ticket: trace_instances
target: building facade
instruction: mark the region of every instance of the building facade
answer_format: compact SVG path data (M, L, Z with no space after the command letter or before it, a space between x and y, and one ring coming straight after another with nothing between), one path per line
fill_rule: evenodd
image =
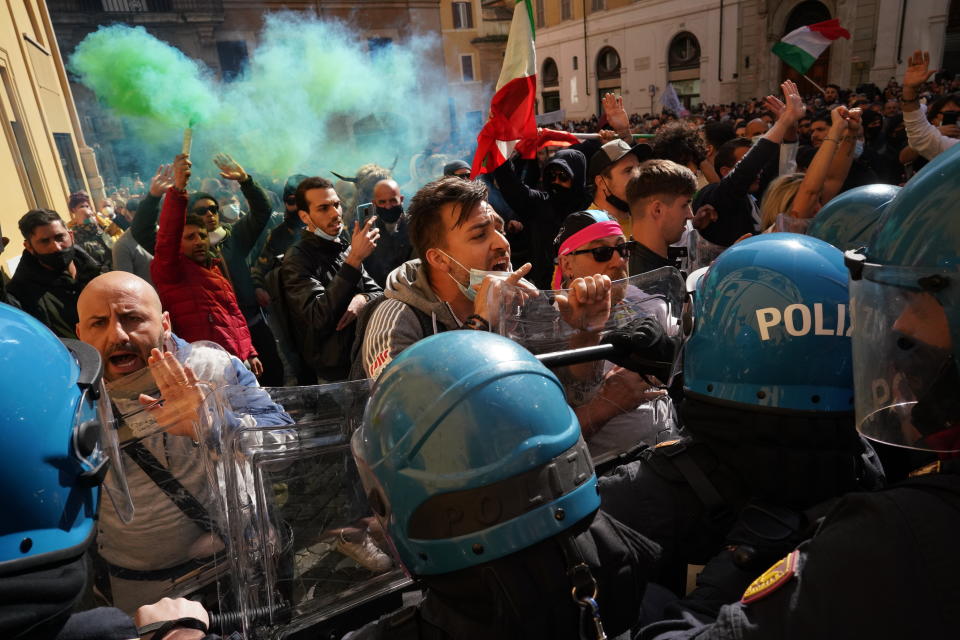
M0 149L0 182L4 195L0 211L0 230L12 240L0 256L0 264L9 271L22 252L22 240L16 223L28 210L40 207L54 210L67 218L66 204L70 192L83 189L100 196L103 190L92 150L85 145L51 20L43 0L19 0L7 3L9 18L0 22L0 125L5 143Z
M807 24L838 17L851 34L850 40L836 40L808 74L818 84L834 83L851 88L870 81L883 88L891 76L901 78L908 55L916 48L928 49L936 61L960 60L960 0L933 0L759 0L534 0L537 35L539 111L563 110L567 119L583 119L598 113L601 94L611 91L622 94L628 113L659 112L664 90L669 82L687 107L701 103L714 104L741 101L775 92L781 80L791 76L800 82L802 91L813 94L817 90L771 53L772 46L787 32Z

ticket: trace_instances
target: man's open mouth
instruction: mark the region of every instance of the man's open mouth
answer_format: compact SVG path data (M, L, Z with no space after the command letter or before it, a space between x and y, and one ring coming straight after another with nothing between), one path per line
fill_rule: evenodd
M108 361L113 369L119 373L131 373L140 369L145 365L142 359L138 354L128 352L119 352L109 356Z
M504 257L499 258L492 264L488 270L493 271L508 271L510 267L510 262L508 257L504 256Z

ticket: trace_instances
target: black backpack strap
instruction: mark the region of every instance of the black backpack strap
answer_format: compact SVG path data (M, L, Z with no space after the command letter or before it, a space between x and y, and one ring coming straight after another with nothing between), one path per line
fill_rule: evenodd
M653 455L659 455L671 463L674 468L680 473L686 482L694 491L709 513L713 515L719 515L729 510L729 506L708 476L700 467L689 451L684 440L667 441L649 451Z
M129 456L175 505L193 522L201 529L208 533L214 533L224 541L224 536L218 529L205 508L157 459L141 442L137 441L128 445L123 449Z

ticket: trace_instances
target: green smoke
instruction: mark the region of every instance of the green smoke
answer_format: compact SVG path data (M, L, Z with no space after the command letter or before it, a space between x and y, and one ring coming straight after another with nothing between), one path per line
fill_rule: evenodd
M153 38L142 29L119 26L103 28L84 39L70 60L70 67L101 101L123 117L144 141L165 138L177 144L183 128L190 120L196 120L193 157L195 173L219 150L232 154L249 171L281 177L294 173L331 176L325 171L352 173L361 164L372 162L387 166L397 163L398 173L404 174L411 156L422 152L429 142L446 139L449 134L449 95L437 35L411 35L371 52L366 36L342 23L325 21L306 13L280 12L268 14L243 76L229 83L216 82L213 74L172 47ZM476 131L464 132L464 140L475 139ZM154 165L163 157L146 160ZM142 145L135 155L145 153Z
M98 96L101 101L120 115L141 119L162 126L182 129L193 123L205 121L218 109L216 95L210 92L211 76L209 71L174 48L151 36L144 28L114 25L101 28L84 38L69 60L69 69Z

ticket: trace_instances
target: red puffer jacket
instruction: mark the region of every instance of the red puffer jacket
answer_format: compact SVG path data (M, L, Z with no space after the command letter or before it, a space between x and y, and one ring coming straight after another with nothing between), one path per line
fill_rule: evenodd
M245 319L239 309L235 293L229 281L221 272L216 261L209 266L200 265L181 254L181 240L185 224L187 196L172 187L166 195L160 217L153 260L150 269L164 309L170 313L174 332L188 342L207 340L215 342L240 359L245 360L256 355Z

